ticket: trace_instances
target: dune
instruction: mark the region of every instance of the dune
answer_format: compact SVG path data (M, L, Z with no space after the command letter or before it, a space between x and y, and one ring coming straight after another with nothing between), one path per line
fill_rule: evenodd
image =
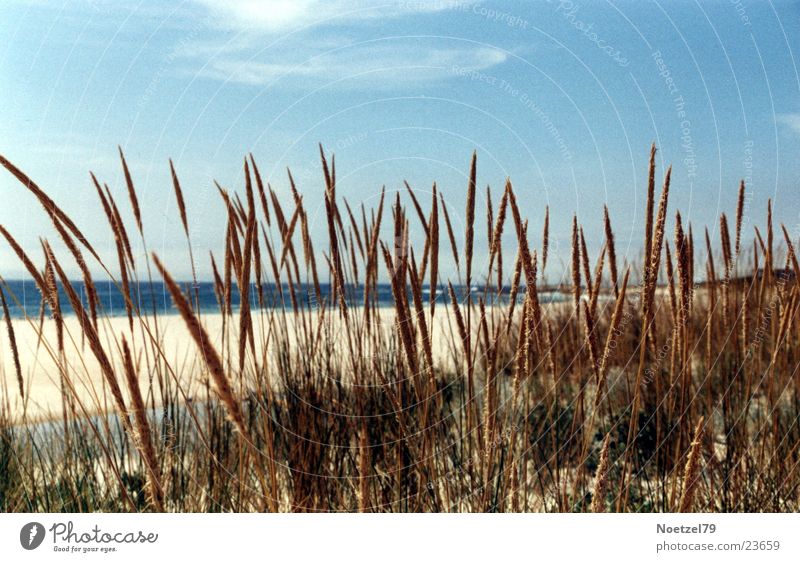
M80 322L77 316L67 316L64 320L65 341L63 355L58 354L55 321L46 318L41 329L36 319L13 319L12 323L19 351L25 397L24 402L19 393L14 364L6 330L0 336L0 367L2 371L2 392L8 395L12 418L21 418L24 413L28 421L60 418L63 410L62 387L75 396L89 414L103 413L114 409L98 360L82 337ZM181 317L176 314L161 314L155 322L152 317L134 322L132 333L126 316L113 316L99 319L99 332L104 347L118 374L122 377L120 339L123 335L129 343L137 368L140 386L149 403L158 403L158 370L154 367L152 342L158 340L163 359L179 371L162 373L173 380L178 379L187 398L196 398L205 392L203 360ZM273 364L272 348L276 338L288 338L290 345L299 347L298 337L302 334L301 317L291 312L266 312L262 314L254 313L254 339L258 358L266 356L268 366ZM442 305L436 308L432 336L432 350L437 366L449 368L462 349L453 350L454 336L457 331L451 308ZM236 372L238 359L238 315L227 318L227 336L223 337L223 314L203 312L200 318L215 347L231 361L230 372ZM343 353L346 348L344 321L339 314L312 312L303 316L309 330L327 330L338 351ZM394 307L381 307L370 323L380 327L388 338L396 333L395 322L396 315ZM351 323L363 324L363 307L350 310ZM65 370L70 375L66 386L62 385L62 374ZM500 307L489 313L502 314Z

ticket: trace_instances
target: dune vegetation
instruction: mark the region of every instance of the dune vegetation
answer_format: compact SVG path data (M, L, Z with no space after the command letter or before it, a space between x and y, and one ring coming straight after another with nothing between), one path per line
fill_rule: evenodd
M604 247L590 257L581 223L573 218L571 256L563 256L572 278L558 288L568 299L554 304L544 297L550 223L546 208L543 232L531 232L511 181L486 196L486 209L477 209L476 156L471 159L465 209L450 209L437 189L382 193L375 208L353 207L337 195L336 161L320 149L328 239L312 240L304 199L289 174L292 200L280 201L250 156L244 162L245 184L239 193L219 187L218 211L228 218L217 253L209 256L218 308L214 315L200 309L196 280L177 282L166 263L148 248L135 183L119 150L126 183L116 193L92 175L99 201L97 212L112 231L117 251L113 263L105 263L79 227L37 183L2 156L0 162L20 183L20 193L37 198L54 227L36 248L23 248L1 223L0 233L41 293L40 313L13 320L8 308L20 299L0 277L4 322L0 428L0 509L4 511L320 511L405 512L798 511L800 386L799 265L789 230L772 222L771 203L764 201L765 223L744 231L745 183L731 190L732 221L724 214L703 232L683 222L670 200L670 169L657 179L654 145L649 154L644 235L637 264L617 263L611 209L604 209ZM141 285L163 282L193 351L180 357L166 343L165 317L154 303L138 297ZM62 405L52 419L29 417L30 383L46 361ZM193 269L192 225L177 172L170 162L178 212ZM124 316L112 316L97 297L97 285L110 279L125 301ZM36 334L35 354L17 344L22 329ZM474 242L485 235L489 251L478 268ZM378 292L388 285L394 306L379 306ZM454 231L454 212L463 217L464 231ZM66 270L81 271L80 285L73 283ZM445 269L457 272L452 280L439 275Z

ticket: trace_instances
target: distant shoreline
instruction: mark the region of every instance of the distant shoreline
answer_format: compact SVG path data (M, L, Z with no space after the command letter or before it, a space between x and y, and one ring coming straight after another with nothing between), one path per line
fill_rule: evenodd
M15 319L38 319L41 313L41 296L33 280L4 280L11 292L7 291L10 316ZM131 282L133 303L138 304L142 315L152 316L154 300L160 317L178 314L162 281ZM259 300L257 283L252 283L250 287L251 309L292 309L292 300L288 285L284 284L279 293L277 285L271 283L262 285L263 303ZM110 317L126 316L125 302L119 288L111 281L96 281L95 286L98 292L101 307L98 313ZM219 313L220 309L213 282L199 281L196 285L198 291L201 313ZM294 290L299 302L306 309L319 308L315 287L311 284L303 284ZM536 288L545 302L562 302L572 298L571 293L556 287ZM375 304L381 308L393 307L395 303L389 283L378 283ZM345 285L349 307L363 306L363 285ZM59 282L63 316L67 317L75 314ZM510 287L505 287L499 296L492 291L489 293L494 304L508 303ZM447 285L440 285L437 291L437 303L448 305ZM88 305L82 281L74 279L71 283L83 300L84 307ZM238 310L240 303L238 290L235 282L232 286L231 304L234 311ZM465 285L453 285L454 290L460 302L466 300L467 291ZM331 303L331 284L320 283L321 294ZM426 304L430 304L430 285L423 285L423 299ZM472 287L473 297L484 293L483 286L474 283ZM188 291L195 289L195 284L191 281L178 283ZM518 302L522 302L525 285L519 287ZM48 307L44 316L49 317L50 312ZM409 303L413 299L409 291Z

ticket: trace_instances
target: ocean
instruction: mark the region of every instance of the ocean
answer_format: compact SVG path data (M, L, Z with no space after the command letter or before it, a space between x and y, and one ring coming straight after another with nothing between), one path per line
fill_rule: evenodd
M34 282L30 280L9 280L4 287L11 317L38 317L41 305L41 296ZM158 314L172 314L177 313L164 283L160 281L131 282L131 299L144 312L152 314L154 307ZM284 307L291 311L292 304L288 286L284 286L281 292L275 284L263 284L263 305L259 303L257 287L253 284L250 290L251 309ZM110 282L95 282L101 309L99 313L111 316L125 315L125 304L122 292L115 284ZM219 312L219 306L212 282L182 282L181 287L195 300L196 293L201 312ZM295 295L299 305L312 308L320 305L312 284L295 285ZM354 308L363 305L363 286L345 285L346 303ZM395 305L390 284L378 284L376 298L378 306L387 307ZM567 295L556 291L540 293L541 302L559 302L569 299ZM59 292L63 315L74 314L63 286L59 282ZM71 285L82 300L83 306L89 306L83 281L72 281ZM499 297L493 293L487 300L495 304L508 303L509 288L505 288ZM449 305L446 285L437 288L436 302ZM322 299L330 303L332 292L330 283L320 284ZM234 283L231 300L233 308L238 309L240 302L240 294ZM458 299L463 302L467 295L467 286L453 286ZM484 293L484 289L473 285L472 293L475 300ZM424 300L427 305L430 301L431 292L427 284L424 288ZM520 287L518 300L522 299L524 287ZM411 303L412 296L409 291L408 298Z

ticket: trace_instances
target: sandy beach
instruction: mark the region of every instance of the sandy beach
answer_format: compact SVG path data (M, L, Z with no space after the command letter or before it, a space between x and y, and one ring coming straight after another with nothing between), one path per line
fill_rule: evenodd
M76 315L64 318L64 355L59 359L55 322L45 318L40 339L38 319L16 319L12 321L18 347L26 400L25 406L19 393L13 357L5 324L0 337L0 362L3 394L7 395L12 417L20 417L25 410L28 420L55 419L62 413L61 374L65 364L72 386L72 391L90 414L114 409L98 360L82 337L80 323ZM124 393L120 343L122 336L128 341L136 364L142 393L147 397L152 389L158 404L158 375L153 366L153 339L157 338L168 362L180 370L163 375L180 380L183 391L191 398L204 390L204 364L182 318L178 314L158 315L157 324L150 316L144 324L135 319L132 333L126 316L100 318L99 333L105 350L113 364ZM256 352L261 357L266 346L267 365L274 359L270 353L277 337L287 338L291 345L299 345L296 338L304 331L294 313L274 314L275 323L270 327L269 312L262 315L256 311L253 315ZM457 331L454 315L448 306L436 307L432 344L434 360L438 365L453 364L453 336ZM218 351L222 354L224 345L228 351L225 356L234 362L238 359L238 314L226 319L228 337L223 341L223 316L218 313L202 313L202 322ZM334 339L336 351L342 353L347 349L343 319L337 314L320 315L315 312L305 316L309 333L325 328ZM370 322L378 323L387 335L396 334L394 307L379 308L379 318ZM363 308L351 309L351 322L363 323ZM281 328L278 319L285 319L285 329ZM321 327L320 320L328 324Z

